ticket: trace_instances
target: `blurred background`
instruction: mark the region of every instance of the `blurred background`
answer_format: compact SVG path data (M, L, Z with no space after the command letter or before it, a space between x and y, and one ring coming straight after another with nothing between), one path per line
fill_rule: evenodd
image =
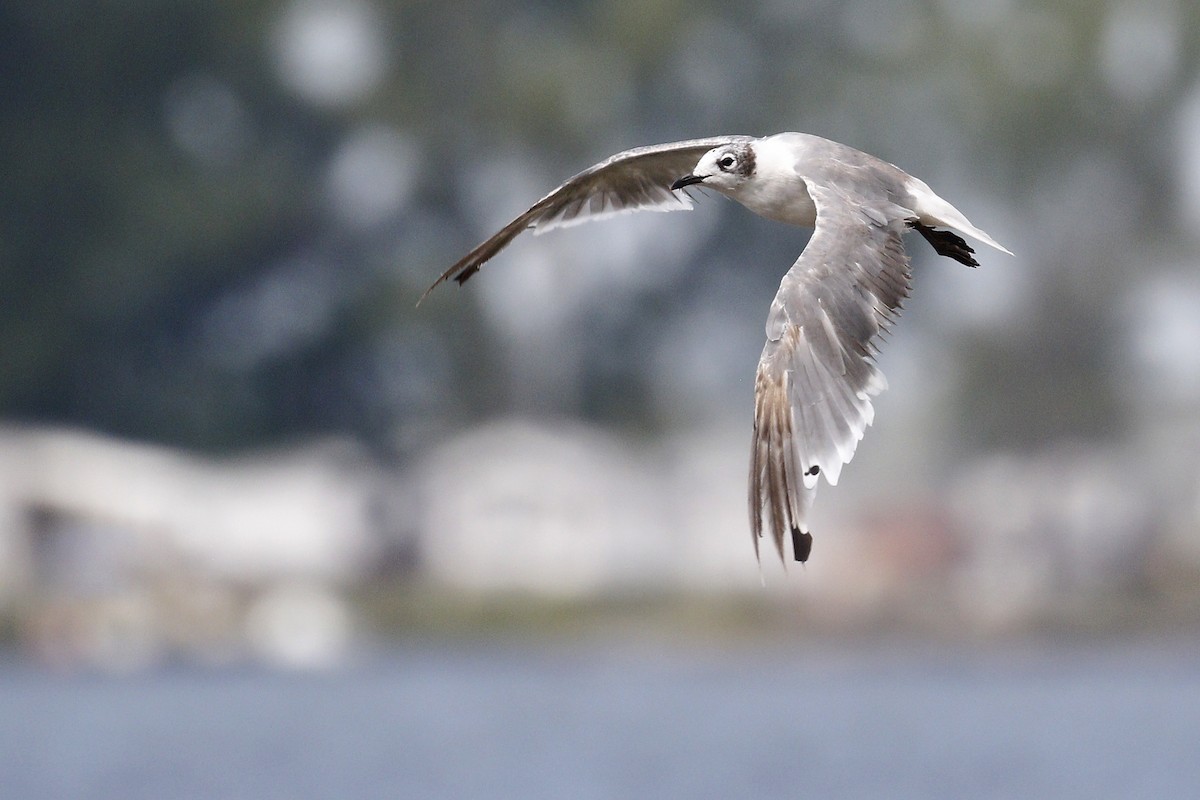
M400 2L393 0L3 1L0 5L0 734L18 797L635 796L649 794L795 796L798 786L846 796L1124 796L1135 790L1182 796L1200 780L1189 751L1200 730L1200 5L1172 0L684 2ZM753 378L769 301L808 237L712 196L690 213L635 215L518 241L471 282L414 302L444 268L568 176L626 147L725 133L764 133L813 132L873 153L919 176L1017 255L980 250L981 268L969 271L911 240L915 290L879 361L891 384L841 484L818 494L813 559L804 567L755 562L744 508Z

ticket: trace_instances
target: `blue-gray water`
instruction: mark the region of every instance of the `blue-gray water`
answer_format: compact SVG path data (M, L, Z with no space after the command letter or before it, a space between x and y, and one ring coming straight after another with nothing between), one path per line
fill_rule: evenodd
M1200 796L1200 649L1190 644L1111 643L974 649L958 646L795 646L784 649L585 644L552 646L473 642L411 645L333 673L303 675L254 670L226 671L167 670L123 678L49 675L11 662L0 666L0 796L25 800L76 798L171 800L190 798L573 798L1079 798Z

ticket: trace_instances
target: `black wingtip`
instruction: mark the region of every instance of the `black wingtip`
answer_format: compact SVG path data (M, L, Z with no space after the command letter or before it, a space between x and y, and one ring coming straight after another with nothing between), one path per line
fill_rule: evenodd
M799 562L806 562L811 552L813 539L812 535L797 528L792 528L791 532L793 545L794 559Z

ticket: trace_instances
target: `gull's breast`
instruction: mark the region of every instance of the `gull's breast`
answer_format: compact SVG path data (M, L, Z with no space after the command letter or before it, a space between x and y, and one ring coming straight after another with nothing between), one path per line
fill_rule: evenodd
M798 226L814 227L816 219L816 209L805 182L794 172L768 177L761 176L743 186L736 199L752 211L766 218Z

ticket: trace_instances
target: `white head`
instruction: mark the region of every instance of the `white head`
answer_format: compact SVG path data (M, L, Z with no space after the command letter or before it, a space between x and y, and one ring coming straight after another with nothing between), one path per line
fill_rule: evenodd
M691 174L681 177L672 184L671 189L676 190L692 185L700 185L733 196L756 174L756 156L753 142L737 142L714 148L703 155L692 170Z

